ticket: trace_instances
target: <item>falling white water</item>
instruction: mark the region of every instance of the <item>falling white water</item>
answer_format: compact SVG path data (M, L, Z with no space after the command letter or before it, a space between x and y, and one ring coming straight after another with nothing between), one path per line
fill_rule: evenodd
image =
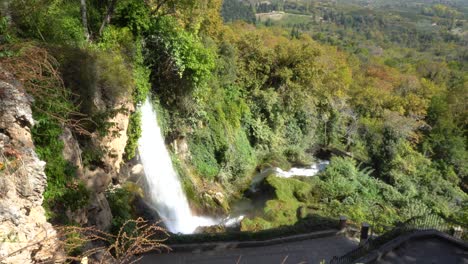
M142 116L141 129L142 127L142 134L139 140L138 144L140 156L144 169L149 188L151 202L166 225L169 231L175 233L182 233L186 234L193 233L197 227L215 225L218 223L214 219L192 215L187 198L184 193L178 176L173 168L169 153L166 148L163 137L157 122L157 116L148 98L141 108Z

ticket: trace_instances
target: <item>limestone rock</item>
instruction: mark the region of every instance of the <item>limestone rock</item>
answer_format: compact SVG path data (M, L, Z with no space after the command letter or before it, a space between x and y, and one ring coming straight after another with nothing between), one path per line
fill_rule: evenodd
M73 135L69 128L64 128L63 131L62 135L60 136L60 140L64 143L64 147L62 153L64 159L68 161L76 167L77 175L79 178L83 178L83 167L81 155L82 154L82 150L81 150L78 142Z
M104 137L97 136L97 132L92 137L92 141L95 148L105 149L107 153L102 157L103 166L91 169L83 166L81 157L82 151L78 142L69 129L65 128L63 133L60 138L64 144L63 155L65 159L73 164L77 169L77 176L84 182L87 189L91 191L91 197L89 206L75 212L67 211L66 214L69 219L82 224L86 224L95 225L102 230L108 230L112 221L112 214L104 193L111 184L113 179L119 175L122 159L127 141L127 131L129 119L129 109L133 111L133 104L125 102L117 104L113 107L127 109L124 111L120 111L112 118L107 121L114 124L107 135ZM97 107L101 110L105 110L106 106L104 102L99 98L94 100Z
M104 192L108 187L111 183L112 179L111 175L101 168L97 168L93 170L91 170L85 167L82 179L85 183L87 188L92 191L98 193Z
M53 263L60 252L56 238L56 232L50 224L46 221L45 212L42 206L44 191L47 183L44 169L46 164L39 159L35 152L30 130L34 123L30 106L31 100L22 89L21 84L14 79L12 75L6 72L0 66L0 242L0 257L1 263L32 263L48 261Z
M175 154L176 154L183 160L189 159L190 157L190 152L189 147L187 141L185 137L181 137L176 139L171 143L171 145L172 147Z
M120 172L117 178L113 178L113 184L115 185L122 184L126 182L140 182L144 177L144 170L143 166L140 162L140 161L135 158L130 161L123 164L122 165L120 169Z
M65 213L67 217L69 220L82 226L88 223L88 219L87 208L81 208L74 211L70 211L72 210L68 208Z
M78 142L69 129L65 128L60 138L64 142L63 157L77 168L77 176L84 182L87 189L91 191L92 195L90 200L90 204L85 208L82 208L75 211L67 210L66 215L68 219L82 225L93 223L90 225L97 225L98 228L104 228L101 230L108 230L111 224L112 218L111 210L103 193L112 181L111 175L102 168L98 168L91 170L83 166L81 157L82 151Z
M127 134L130 113L135 110L131 102L121 102L114 107L114 110L120 109L116 115L107 121L113 124L106 136L104 138L100 138L96 137L98 140L97 145L99 145L108 152L104 156L102 160L105 165L110 171L110 172L115 178L120 171L120 167L123 162L123 156L128 139Z
M144 169L142 164L138 164L136 165L131 168L131 172L132 176L144 176Z
M91 204L88 210L89 218L89 224L97 227L98 229L106 231L110 229L112 220L112 215L109 204L104 194L105 193L97 193L92 196L91 200Z
M223 193L212 190L209 190L203 193L203 195L204 201L208 204L212 204L216 206L214 207L218 207L223 210L224 214L230 211L229 203L228 202L225 197Z

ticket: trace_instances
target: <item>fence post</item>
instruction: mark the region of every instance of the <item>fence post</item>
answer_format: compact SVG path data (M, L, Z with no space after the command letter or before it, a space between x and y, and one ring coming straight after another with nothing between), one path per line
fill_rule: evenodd
M347 217L345 216L340 216L339 221L339 230L342 231L346 229L347 225Z
M463 234L463 229L459 226L457 226L453 228L453 237L460 239L461 239Z
M368 223L364 222L363 221L361 228L360 243L361 245L366 243L368 239L369 235L369 231L370 225Z

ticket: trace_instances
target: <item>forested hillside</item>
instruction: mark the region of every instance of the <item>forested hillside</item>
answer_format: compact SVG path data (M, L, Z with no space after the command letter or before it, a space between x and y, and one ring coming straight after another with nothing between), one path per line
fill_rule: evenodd
M283 1L263 3L232 0L145 0L68 1L64 0L13 0L4 4L0 26L0 63L24 83L26 89L34 99L33 115L37 123L32 132L38 155L45 162L48 182L44 203L50 221L59 224L76 224L68 212L77 212L89 206L96 189L90 188L77 173L77 168L61 156L64 145L57 139L69 128L82 150L81 157L83 170L113 172L105 161L115 156L95 143L112 135L113 119L120 113L129 115L128 138L122 163L134 162L138 152L136 143L141 132L139 107L148 95L158 110L161 126L175 166L194 211L228 215L234 201L242 198L253 176L264 167L275 166L285 168L310 164L316 155L331 160L330 165L316 177L286 179L270 176L262 184L272 193L261 210L241 221L241 230L254 231L293 224L311 215L330 217L346 215L354 222L371 221L378 226L389 226L420 214L435 214L445 221L468 224L468 109L468 61L467 8L463 1L447 1L446 5L418 1L375 1L336 3L328 1ZM112 211L112 223L108 228L115 233L126 220L139 216L133 203L140 192L133 184L126 184L113 175L103 188ZM285 16L278 20L255 21L254 12L265 13L284 10ZM224 198L220 201L209 196L210 192L220 192ZM111 192L106 188L118 183ZM0 173L6 171L0 162Z

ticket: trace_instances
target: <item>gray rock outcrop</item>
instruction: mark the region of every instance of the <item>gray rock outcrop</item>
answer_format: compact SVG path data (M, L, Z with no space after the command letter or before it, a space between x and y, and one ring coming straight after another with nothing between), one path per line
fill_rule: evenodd
M121 166L123 163L123 157L127 140L127 131L130 112L134 110L132 103L123 101L113 106L115 109L120 108L124 109L106 121L113 124L106 136L102 137L96 131L92 136L92 141L94 148L106 150L101 160L102 166L91 169L83 165L81 156L82 152L80 145L69 129L65 128L60 138L64 144L63 154L64 158L77 168L77 175L91 192L89 204L86 208L81 209L74 212L68 211L66 215L71 220L81 224L93 225L102 230L109 230L112 220L112 214L107 200L105 196L105 192L112 183L112 179L118 179L121 175ZM109 107L101 103L101 108Z
M35 152L30 130L34 123L30 106L31 100L22 88L20 83L14 79L12 75L6 72L0 67L0 263L19 263L23 264L50 261L57 257L58 245L56 238L56 233L51 224L47 222L44 208L42 207L43 195L47 182L44 170L46 163L40 160Z

